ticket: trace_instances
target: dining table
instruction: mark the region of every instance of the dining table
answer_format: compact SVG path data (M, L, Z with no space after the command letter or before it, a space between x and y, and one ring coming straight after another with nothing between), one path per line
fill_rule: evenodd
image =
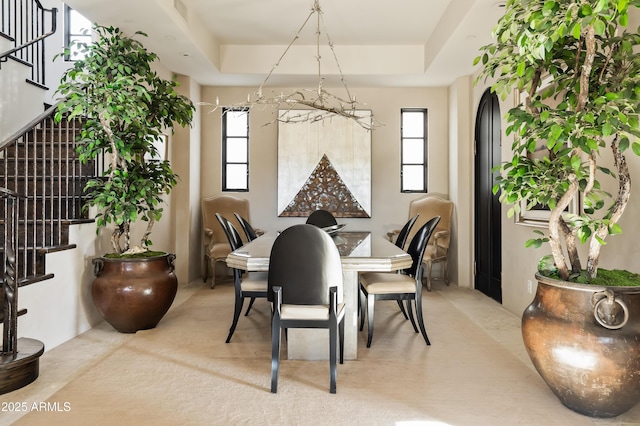
M344 360L357 360L358 334L359 272L392 272L410 267L412 263L411 256L384 237L375 235L367 231L341 231L331 235L341 254L343 274L343 302L345 306L344 343ZM228 266L247 271L268 271L270 252L279 232L267 232L229 254L226 260ZM287 342L287 359L306 359L311 360L328 359L328 334L326 330L310 329L293 329L288 331Z

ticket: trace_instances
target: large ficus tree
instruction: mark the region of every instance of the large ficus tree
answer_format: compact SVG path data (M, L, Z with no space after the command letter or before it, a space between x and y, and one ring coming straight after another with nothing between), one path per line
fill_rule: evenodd
M59 105L56 120L80 117L84 119L81 136L77 149L79 157L84 162L91 161L104 154L108 164L102 176L89 181L85 188L88 198L87 206L97 206L99 212L96 217L98 230L110 224L116 224L111 239L113 250L119 254L130 249L130 224L140 218L149 223L139 246L146 248L150 243L149 236L154 222L162 218L162 195L167 194L178 181L167 160L162 159L154 144L163 132L177 124L183 126L190 125L194 109L192 102L175 91L178 82L161 79L150 66L158 56L146 50L142 43L134 37L146 36L139 31L131 37L125 35L118 28L97 26L93 28L96 41L84 47L85 58L77 61L63 76L57 92L66 98Z
M626 158L629 149L639 156L640 66L639 48L640 38L635 28L627 29L630 12L637 13L640 0L507 0L505 13L494 29L495 42L482 48L477 60L484 66L480 78L493 78L492 89L503 98L512 94L514 89L524 94L525 101L508 112L506 133L514 135L513 158L501 166L501 173L494 191L501 191L501 201L514 205L509 210L510 217L518 211L523 200L529 209L536 205L546 205L551 209L548 232L528 241L526 245L535 246L548 242L560 277L566 280L581 276L587 280L596 277L600 250L608 235L622 232L618 223L628 203L631 192L631 180ZM600 179L606 176L618 180L617 192L610 194L603 192ZM613 157L613 169L601 167L602 150L609 150ZM578 242L588 244L588 255L584 266L578 252ZM579 214L567 214L566 209L576 199L582 204ZM531 155L541 147L544 153L543 157Z

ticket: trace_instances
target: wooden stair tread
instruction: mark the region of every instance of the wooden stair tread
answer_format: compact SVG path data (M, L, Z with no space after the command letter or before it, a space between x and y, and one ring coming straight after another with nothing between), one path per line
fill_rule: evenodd
M33 275L25 277L19 280L18 285L20 287L22 287L54 278L54 274L48 273L50 274L45 274Z
M54 253L76 248L78 246L75 244L65 244L63 245L57 245L55 246L38 248L38 252L46 254L47 253Z

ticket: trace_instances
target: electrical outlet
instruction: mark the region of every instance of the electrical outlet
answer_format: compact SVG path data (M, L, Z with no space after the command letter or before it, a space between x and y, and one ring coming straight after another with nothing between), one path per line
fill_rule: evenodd
M527 282L527 286L528 292L529 294L533 294L533 285L531 280L528 280Z

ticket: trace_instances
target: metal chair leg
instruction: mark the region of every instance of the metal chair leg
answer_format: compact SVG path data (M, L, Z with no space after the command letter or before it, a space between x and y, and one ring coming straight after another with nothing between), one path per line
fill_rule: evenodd
M414 329L415 333L418 333L418 329L416 325L413 313L411 302L411 300L407 300L407 307L409 315L409 318Z
M374 311L375 297L371 295L367 296L368 313L367 311L368 321L368 330L367 347L368 349L371 345L374 328Z
M254 303L256 298L255 297L251 297L248 307L244 315L247 317Z
M425 327L423 318L422 305L421 300L416 300L416 312L419 326L423 337L427 345L430 345L430 341L427 335L427 333Z
M278 377L279 372L280 356L281 334L281 330L279 325L279 321L273 321L272 328L272 361L271 388L271 393L277 393Z
M332 321L330 325L329 331L330 337L329 335L330 343L329 341L330 361L330 393L334 394L336 393L337 371L337 347L338 343L337 341L338 337L337 328L337 324Z
M236 293L236 298L234 308L234 315L232 324L227 338L225 343L229 343L231 339L237 325L242 309L244 298L240 295Z
M402 300L397 300L397 303L402 313L406 320L410 319L409 318L402 302Z

